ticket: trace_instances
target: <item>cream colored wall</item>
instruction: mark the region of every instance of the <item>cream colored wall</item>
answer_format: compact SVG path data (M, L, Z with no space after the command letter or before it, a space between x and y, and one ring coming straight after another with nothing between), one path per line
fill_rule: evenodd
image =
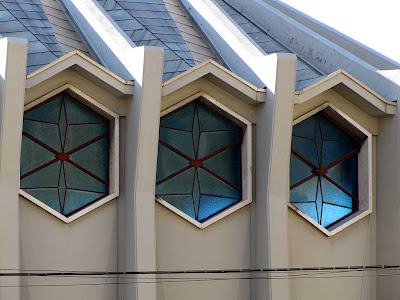
M373 213L351 225L347 228L333 236L328 237L292 210L289 210L288 219L290 267L309 267L369 265L376 265L376 176L373 172ZM323 275L319 272L309 272L304 278L290 279L291 300L315 300L319 299L330 300L348 300L361 299L366 300L381 299L376 297L376 280L372 271L364 272L338 273L334 275ZM295 118L328 101L332 103L341 110L364 127L376 134L378 129L378 119L368 116L358 108L336 93L330 90L301 105L295 105ZM373 170L375 170L376 162L376 137L373 137Z
M20 256L21 270L48 270L97 271L117 271L117 208L118 198L111 201L69 224L65 223L24 198L20 196ZM69 299L104 300L117 299L117 285L108 283L116 282L115 279L72 278L64 277L60 278L40 277L21 277L21 300L39 300L50 299L65 300ZM41 288L34 285L46 285ZM50 285L64 285L62 286L52 286Z
M211 225L204 229L200 229L161 205L157 203L156 208L157 263L158 270L193 270L250 268L250 245L251 241L250 230L250 206L245 207ZM165 282L159 285L157 300L178 300L182 299L201 300L207 299L230 300L250 299L250 280L227 280L180 282ZM191 278L209 278L213 275L174 275L169 277ZM213 276L219 278L227 278L226 275ZM238 273L231 276L237 277ZM164 279L168 277L163 275Z

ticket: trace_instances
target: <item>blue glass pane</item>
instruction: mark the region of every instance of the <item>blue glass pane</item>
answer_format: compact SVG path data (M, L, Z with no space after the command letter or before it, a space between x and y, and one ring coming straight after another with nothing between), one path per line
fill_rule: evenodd
M200 123L200 130L203 131L227 130L236 130L239 128L230 122L212 112L205 108L200 105L198 105L198 111Z
M200 159L238 140L241 138L239 131L221 131L219 132L211 132L201 133L199 146L198 157Z
M294 202L293 205L313 219L314 221L318 222L318 220L316 210L316 206L315 202L313 203L300 203Z
M355 146L355 142L353 141L346 142L332 141L324 141L323 146L323 156L322 165L325 166L331 163L347 154L352 151L356 149Z
M172 114L161 119L160 124L160 126L164 126L178 129L192 131L193 116L195 105L196 104L192 104Z
M157 172L156 178L156 182L157 182L174 173L188 166L190 162L184 158L163 145L159 144L158 149Z
M320 115L320 122L322 130L322 132L324 140L344 140L351 141L353 140L351 136L344 131L338 126L328 119L321 114Z
M293 132L292 130L293 135L313 139L315 138L316 117L316 115L313 116L301 122L293 127Z
M68 126L67 130L65 146L65 153L77 147L82 145L87 142L103 134L108 133L108 124L87 124L85 125L76 125Z
M321 178L322 189L325 203L329 203L334 204L351 208L353 207L353 202L352 198L336 187L334 185L324 178Z
M204 166L236 186L240 188L241 186L241 151L240 144L235 144L237 145L231 147L224 151L210 158L204 162Z
M201 193L210 195L226 197L233 198L240 198L240 192L218 179L212 175L201 169L198 170L199 176L201 188Z
M323 216L321 224L322 226L326 227L337 221L342 218L351 213L352 213L352 209L340 207L324 203L324 207Z
M64 215L68 215L94 201L104 197L106 195L105 194L89 192L84 191L68 190L64 207Z
M65 162L64 166L66 174L67 185L69 189L70 188L81 190L86 190L104 193L108 192L107 191L107 186L91 176L68 163L69 162Z
M194 159L195 158L194 151L194 144L192 138L192 133L178 130L163 128L161 126L160 131L160 139L164 141L173 147L182 152L188 156Z
M199 211L200 197L200 184L198 174L198 172L195 172L195 175L193 185L193 200L195 212L195 213L197 216Z
M61 212L57 189L53 188L54 189L26 189L26 193L27 192L34 197L53 209L60 213Z
M198 157L198 151L200 135L200 126L199 122L198 115L197 111L195 111L195 115L193 124L192 133L193 145L194 143L194 149L196 157Z
M192 193L194 173L195 169L191 168L186 171L179 174L179 175L175 176L168 180L156 186L156 195L171 194L185 194Z
M315 136L316 136L315 140L316 150L317 154L318 166L321 166L322 158L325 154L324 152L323 154L323 139L321 133L320 127L318 123L317 126L317 130Z
M67 123L66 116L65 105L63 102L61 109L59 121L58 125L59 129L60 138L61 144L61 146L64 152L65 146L66 135L67 127Z
M22 189L27 188L34 188L41 187L45 188L52 187L57 187L58 183L60 167L60 160L54 163L20 180L20 184Z
M334 181L352 195L357 196L358 192L357 168L357 155L353 155L345 160L329 169L326 175Z
M292 154L291 153L290 168L290 186L291 186L299 182L304 179L313 174L311 168L307 166L307 165Z
M239 201L239 199L229 198L225 198L210 196L204 196L204 194L201 198L201 205L200 207L198 221L201 222L205 219L217 213Z
M24 120L23 125L23 130L29 134L33 136L45 144L57 151L61 151L60 138L58 127L56 124L52 124L28 120Z
M100 140L74 153L70 157L70 159L87 170L105 181L108 181L109 166L108 168L109 155L108 139L104 137Z
M21 176L32 170L54 159L54 154L41 146L30 139L22 136L21 159Z
M309 180L293 189L290 192L290 200L292 203L297 202L311 202L309 201L315 202L316 198L316 194L318 181L318 177L314 177Z
M67 120L68 124L94 123L109 123L105 119L85 108L81 105L72 101L65 96L64 98L67 115Z
M192 196L190 195L178 195L174 196L163 196L159 197L161 198L169 203L178 209L191 217L195 219Z
M58 123L59 115L60 111L61 97L58 97L58 98L34 108L24 114L24 119L28 119L40 121L53 123L56 124Z
M320 185L320 183L318 183L317 187L316 202L316 206L318 222L320 223L321 221L322 216L323 212L323 199L321 190Z
M65 199L67 190L65 174L64 168L62 163L59 179L58 186L58 190L61 207L63 208L64 206Z
M319 166L319 162L318 157L316 150L316 145L314 140L311 140L297 137L293 136L292 139L292 148L302 156L308 160L310 162L316 166Z

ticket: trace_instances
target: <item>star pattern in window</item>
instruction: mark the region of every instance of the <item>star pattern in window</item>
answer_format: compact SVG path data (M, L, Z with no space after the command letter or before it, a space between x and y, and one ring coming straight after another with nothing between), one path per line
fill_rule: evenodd
M201 101L196 100L161 118L160 128L159 151L157 169L156 195L197 221L202 222L242 200L241 165L242 128L206 106Z

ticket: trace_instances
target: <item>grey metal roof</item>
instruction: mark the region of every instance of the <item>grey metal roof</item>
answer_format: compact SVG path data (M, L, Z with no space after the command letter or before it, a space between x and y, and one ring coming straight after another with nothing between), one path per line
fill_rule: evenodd
M195 62L192 55L175 22L165 4L163 0L97 0L103 7L132 40L136 45L159 46L164 48L164 74L163 79L167 80L194 66Z
M85 47L67 19L64 13L60 8L55 0L16 0L0 0L0 35L4 37L23 37L28 39L28 51L27 74L28 74L50 63L68 52L75 50L79 50L90 56ZM73 43L69 40L74 40Z
M294 53L291 51L246 17L229 4L229 0L215 0L228 14L267 54L276 53ZM300 90L310 85L324 77L325 75L318 71L305 61L299 57L298 58L296 77L296 90Z

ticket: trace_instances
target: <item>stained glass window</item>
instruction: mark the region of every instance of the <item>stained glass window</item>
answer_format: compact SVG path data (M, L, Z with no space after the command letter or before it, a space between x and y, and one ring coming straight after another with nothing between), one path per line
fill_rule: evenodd
M242 200L241 165L242 128L197 100L161 118L158 161L157 166L156 195L197 221L202 222Z
M358 156L359 148L357 139L328 115L323 111L299 123L293 127L290 172L290 203L324 227L328 228L358 210Z
M26 111L24 115L22 145L20 187L26 192L61 214L68 217L83 208L108 195L109 185L109 121L99 114L84 105L66 93L62 93Z

